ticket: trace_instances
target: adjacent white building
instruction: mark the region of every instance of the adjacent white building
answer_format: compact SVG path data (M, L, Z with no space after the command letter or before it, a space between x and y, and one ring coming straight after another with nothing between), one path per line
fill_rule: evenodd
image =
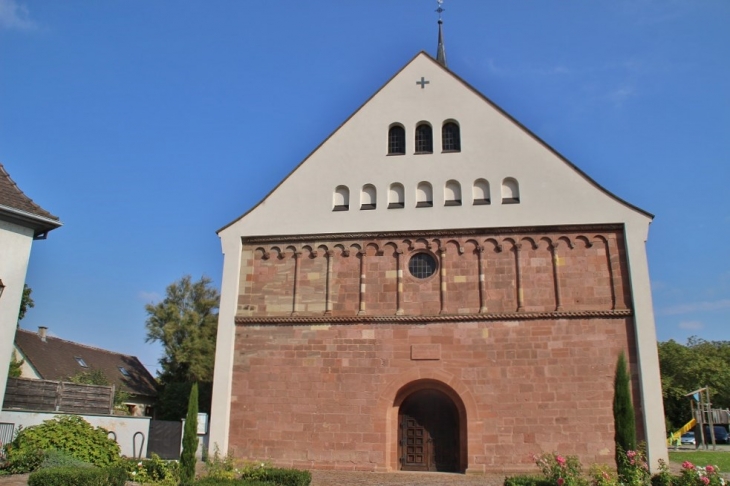
M0 364L0 404L3 402L8 372L8 363L10 362L20 306L32 244L34 240L45 239L50 231L61 226L60 219L42 208L25 195L10 177L4 167L0 163L0 249L0 288L2 292L0 296Z

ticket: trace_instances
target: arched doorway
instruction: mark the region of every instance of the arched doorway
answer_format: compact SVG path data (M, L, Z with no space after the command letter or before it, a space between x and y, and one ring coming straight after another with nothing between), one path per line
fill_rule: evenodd
M441 391L429 388L416 391L407 396L399 407L399 428L398 451L401 470L412 471L429 471L456 472L460 470L460 434L459 411L450 397Z

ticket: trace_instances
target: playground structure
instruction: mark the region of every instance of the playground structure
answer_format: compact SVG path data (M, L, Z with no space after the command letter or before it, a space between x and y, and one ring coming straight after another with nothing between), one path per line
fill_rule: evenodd
M714 426L724 426L726 429L730 423L730 409L713 409L711 406L709 387L705 386L684 396L690 399L690 404L693 418L681 428L670 435L666 442L670 446L676 446L680 445L682 435L692 430L696 430L695 437L695 444L698 449L702 443L708 450L710 443L714 451L716 448L716 443ZM709 431L709 441L704 439L705 430Z

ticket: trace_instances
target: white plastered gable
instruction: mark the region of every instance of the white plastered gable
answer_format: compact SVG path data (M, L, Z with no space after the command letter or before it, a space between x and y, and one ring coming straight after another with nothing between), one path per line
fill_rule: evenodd
M422 51L413 59L311 154L273 191L253 209L221 231L221 236L230 231L240 236L333 233L576 224L632 222L647 226L652 216L633 207L607 192L501 110ZM461 152L442 153L441 126L451 119L459 124L461 135ZM433 127L434 150L432 154L415 154L415 127L424 121ZM388 128L394 124L403 125L406 135L405 155L388 155ZM502 204L502 182L511 177L519 184L520 204ZM473 186L480 179L488 181L492 198L490 205L473 204ZM433 187L433 208L416 207L417 185L425 180ZM445 190L448 181L458 181L464 196L462 206L444 205L449 192ZM389 188L395 183L404 185L405 207L388 209ZM336 189L342 186L349 188L349 211L333 211ZM361 210L361 193L368 184L376 189L376 210ZM429 84L418 84L422 78Z

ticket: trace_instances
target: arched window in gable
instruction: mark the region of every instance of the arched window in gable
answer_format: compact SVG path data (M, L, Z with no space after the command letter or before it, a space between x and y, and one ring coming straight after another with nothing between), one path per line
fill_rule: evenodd
M345 211L349 210L349 187L342 185L336 187L333 197L333 211Z
M421 122L416 128L415 138L416 154L429 153L433 153L433 137L431 125L426 122Z
M420 182L417 187L416 199L417 201L416 208L426 207L433 207L433 190L431 184L427 182Z
M361 194L361 203L360 210L371 210L376 209L376 188L371 184L367 184L363 186Z
M446 121L442 127L442 148L443 152L461 152L460 132L460 128L458 124L452 121Z
M484 179L478 179L474 182L473 189L473 205L487 205L491 203L489 182Z
M503 179L501 191L502 193L502 204L518 204L520 201L519 190L519 186L517 180L511 177Z
M390 185L388 199L388 209L404 208L405 204L404 190L404 186L399 183L394 183Z
M445 190L444 194L445 198L445 206L461 206L462 200L461 187L459 182L454 180L448 180L445 186Z
M406 147L405 130L403 126L398 124L394 124L389 128L388 137L388 155L401 155L405 154Z

